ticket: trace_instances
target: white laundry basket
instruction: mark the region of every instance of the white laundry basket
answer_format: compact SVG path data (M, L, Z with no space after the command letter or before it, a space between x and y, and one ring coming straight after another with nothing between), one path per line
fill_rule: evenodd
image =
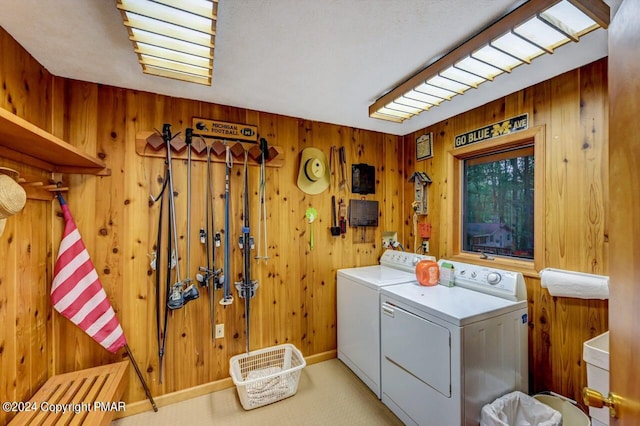
M246 411L275 402L294 395L297 391L300 374L306 363L300 351L293 344L284 344L268 348L234 356L230 360L230 375L237 389L241 404Z

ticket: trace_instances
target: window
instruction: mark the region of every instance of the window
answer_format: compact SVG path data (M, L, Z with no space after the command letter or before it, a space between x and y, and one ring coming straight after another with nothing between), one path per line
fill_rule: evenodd
M448 177L450 192L447 197L447 219L451 224L447 232L446 257L463 262L478 263L487 263L512 270L519 270L526 274L534 274L542 268L545 236L544 221L544 169L544 126L537 126L532 128L486 141L449 150Z
M463 161L462 196L462 246L464 251L475 252L526 259L534 259L534 149L532 145L468 158ZM489 241L485 242L485 236L489 236Z

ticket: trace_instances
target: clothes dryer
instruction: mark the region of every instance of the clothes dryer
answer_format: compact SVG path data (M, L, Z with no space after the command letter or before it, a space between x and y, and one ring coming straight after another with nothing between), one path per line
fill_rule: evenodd
M382 400L406 425L478 425L482 406L516 389L528 394L528 321L525 283L522 274L488 267L449 261L454 267L454 287L442 286L425 287L413 282L381 288L381 308Z

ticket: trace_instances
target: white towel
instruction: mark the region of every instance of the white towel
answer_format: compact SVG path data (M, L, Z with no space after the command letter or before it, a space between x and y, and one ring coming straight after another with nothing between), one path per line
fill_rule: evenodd
M552 296L569 297L585 299L609 299L609 277L607 276L583 273L579 272L547 268L540 271L541 282L541 286L547 289Z

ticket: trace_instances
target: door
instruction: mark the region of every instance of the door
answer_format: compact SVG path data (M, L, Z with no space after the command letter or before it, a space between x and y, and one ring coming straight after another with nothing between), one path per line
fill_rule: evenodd
M637 312L640 302L640 81L640 9L640 0L624 0L609 26L609 109L610 131L609 137L610 201L609 209L610 225L609 235L610 247L609 257L610 285L609 319L610 333L610 390L625 399L617 419L612 419L611 425L640 425L640 381L637 374L640 361L640 323Z

